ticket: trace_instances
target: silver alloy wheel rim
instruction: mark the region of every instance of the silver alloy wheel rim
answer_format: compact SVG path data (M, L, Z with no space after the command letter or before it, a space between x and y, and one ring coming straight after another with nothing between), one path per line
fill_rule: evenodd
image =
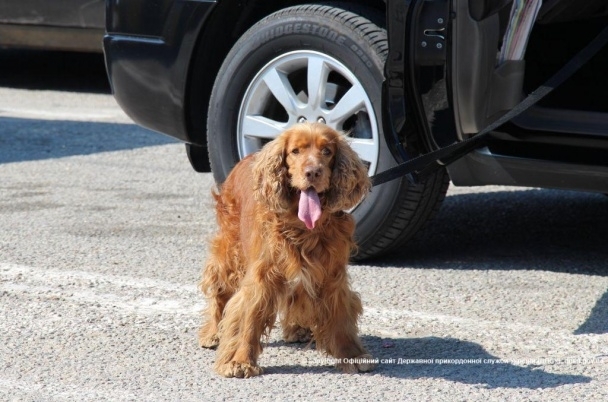
M240 158L257 151L267 142L275 138L283 131L295 123L305 121L319 121L337 130L350 132L349 143L368 166L370 176L376 172L380 147L378 129L372 103L364 88L355 76L346 66L336 59L315 51L302 50L284 54L267 63L254 78L247 89L240 108L237 129L237 145Z

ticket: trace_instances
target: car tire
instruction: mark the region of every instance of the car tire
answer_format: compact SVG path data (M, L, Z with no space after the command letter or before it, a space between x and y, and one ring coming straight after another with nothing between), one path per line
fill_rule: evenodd
M247 154L254 152L289 125L302 120L320 120L339 130L350 131L355 149L370 167L370 174L380 172L396 164L387 146L381 127L381 92L384 64L388 48L385 30L372 22L383 20L373 10L362 7L347 10L339 7L320 5L301 5L287 8L271 14L250 28L234 45L220 69L212 91L208 113L208 145L211 168L216 182L222 183L236 163ZM449 181L444 169L415 185L406 177L376 186L363 202L351 212L357 221L356 239L359 247L354 259L359 260L383 254L403 245L434 215L445 195ZM349 98L363 99L358 106L346 105L347 94L356 95ZM319 91L323 94L321 101L307 94ZM352 116L348 114L346 106L351 106ZM314 73L307 79L309 70Z
M190 163L193 169L197 172L202 173L206 173L211 171L209 160L209 156L207 148L208 147L198 146L194 144L186 143L185 145L186 149L186 153L188 157Z

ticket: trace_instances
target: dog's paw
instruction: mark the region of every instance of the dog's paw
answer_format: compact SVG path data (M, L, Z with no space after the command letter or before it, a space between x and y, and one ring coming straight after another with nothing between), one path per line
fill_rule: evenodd
M199 329L198 337L199 345L204 348L216 348L219 344L219 338L216 330L211 330L208 325L205 325Z
M365 372L372 371L376 366L376 360L369 354L364 354L358 357L348 358L342 358L340 362L335 366L344 373L351 374L361 372Z
M285 342L290 343L306 343L311 341L312 337L312 333L310 329L301 327L296 325L283 329L283 338Z
M216 367L217 372L221 375L228 378L247 378L257 376L263 374L263 369L260 367L249 363L232 361L231 362Z
M215 335L207 337L199 337L199 345L204 348L212 348L210 349L216 348L219 344L219 338Z

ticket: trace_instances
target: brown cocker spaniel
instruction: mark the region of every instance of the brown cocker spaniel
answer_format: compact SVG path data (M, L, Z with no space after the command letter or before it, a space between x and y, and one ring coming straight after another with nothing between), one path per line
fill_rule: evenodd
M373 360L363 347L358 336L357 320L363 310L360 298L350 287L346 267L354 246L353 235L355 224L350 214L344 211L355 207L371 189L366 167L348 144L345 136L323 124L305 123L294 126L263 147L261 151L245 158L237 164L221 187L219 194L214 194L219 231L212 244L200 287L208 298L205 322L199 331L199 341L202 347L218 347L215 368L219 374L228 377L248 377L260 375L263 371L256 363L262 350L261 335L269 333L279 313L285 341L291 342L314 340L317 347L332 356L339 369L345 372L369 371L374 367Z

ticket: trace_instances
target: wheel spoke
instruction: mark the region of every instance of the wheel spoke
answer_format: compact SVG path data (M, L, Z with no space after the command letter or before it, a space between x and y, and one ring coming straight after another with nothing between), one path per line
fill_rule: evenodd
M275 138L282 132L302 117L310 121L324 118L327 125L339 130L359 128L361 138L351 137L349 141L355 151L368 166L370 175L375 173L380 151L378 134L371 100L356 76L343 64L329 56L315 51L295 51L276 58L265 67L251 84L245 95L239 116L238 145L241 157L256 151L266 142Z
M246 115L242 124L242 135L247 138L268 139L275 139L286 127L285 123L278 122L259 115Z
M338 126L351 116L361 109L364 106L367 95L361 85L355 85L348 90L338 102L328 115L328 123Z
M371 163L376 161L378 152L377 145L374 141L375 140L369 139L349 138L348 141L351 147L359 156L362 160Z
M288 114L295 116L297 113L297 107L298 101L291 85L286 75L275 68L273 68L266 73L263 77L263 81L280 104L284 107Z
M309 107L313 109L319 109L324 101L327 81L329 73L329 69L324 60L316 57L309 57L308 62L307 79L308 101Z

